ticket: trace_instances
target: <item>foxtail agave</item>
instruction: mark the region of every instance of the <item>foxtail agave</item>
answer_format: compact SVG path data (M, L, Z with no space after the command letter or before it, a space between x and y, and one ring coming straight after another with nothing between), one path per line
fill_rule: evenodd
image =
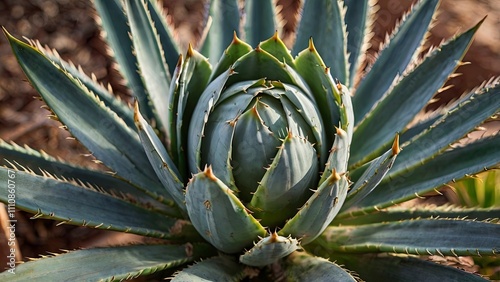
M53 279L121 280L157 272L176 281L200 280L227 281L252 278L315 281L382 279L393 281L448 279L483 280L480 276L425 260L418 256L495 256L500 244L499 209L417 208L405 209L395 205L430 192L450 180L496 166L500 162L499 135L477 140L461 147L450 146L500 110L498 78L484 84L445 108L417 122L411 122L452 74L462 58L481 22L420 58L419 51L439 1L422 0L412 8L392 34L368 72L358 72L369 38L374 4L369 1L304 1L295 42L291 51L282 43L272 1L245 1L241 10L237 0L214 0L206 7L209 27L200 46L190 47L181 55L159 8L150 0L94 0L109 44L135 99L133 107L115 97L103 87L37 43L25 44L5 32L22 69L54 114L113 174L86 169L65 163L31 149L3 142L0 148L5 167L1 168L1 201L8 203L6 180L15 174L17 208L65 223L114 230L163 239L160 243L79 250L19 265L15 277L6 272L1 277L23 280L40 278ZM242 10L246 20L240 24Z

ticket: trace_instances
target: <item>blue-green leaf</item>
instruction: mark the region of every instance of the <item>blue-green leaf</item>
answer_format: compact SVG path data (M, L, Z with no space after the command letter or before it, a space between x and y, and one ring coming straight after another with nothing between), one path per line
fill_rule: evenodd
M464 55L471 42L473 36L482 22L435 50L414 70L403 78L392 90L357 126L354 133L352 146L350 164L356 166L364 163L374 158L387 149L395 133L401 132L414 117L419 112L446 81Z
M246 275L244 271L245 267L232 259L232 258L224 256L219 256L204 260L186 268L174 275L172 282L193 282L216 281L238 282Z
M37 50L8 35L12 48L21 66L31 83L40 94L49 107L57 116L61 122L67 126L69 131L101 161L121 177L136 185L140 188L154 197L167 196L152 168L143 150L137 133L132 131L116 114L110 110L81 84L46 58Z
M349 74L348 73L347 45L346 27L344 22L345 10L341 1L329 0L319 0L315 1L306 1L303 8L302 17L299 24L296 41L291 54L297 55L300 50L307 48L310 37L314 39L319 53L321 54L326 66L330 67L335 78L339 79L341 83L348 85Z
M237 0L210 0L209 15L207 24L209 29L205 39L201 48L201 52L204 56L208 57L211 64L215 65L223 53L225 49L229 46L233 39L233 32L239 33L240 15Z
M344 269L337 264L320 257L312 256L306 253L300 252L294 252L286 260L286 265L285 274L289 281L299 282L316 281L357 281L353 275L349 271Z
M149 275L165 269L172 268L193 261L213 252L207 244L195 244L193 245L143 245L110 247L73 251L24 263L17 266L14 275L8 272L0 273L0 279L4 281L120 281Z
M130 35L130 28L128 20L124 12L122 4L120 0L94 0L93 2L98 13L103 27L105 31L105 38L112 50L113 56L117 63L118 67L125 79L132 94L139 102L142 107L143 113L149 119L156 119L155 115L153 111L147 91L139 72L137 57L133 54L133 44Z
M68 224L87 226L102 229L119 231L162 238L170 237L170 230L177 221L162 214L128 202L110 195L97 192L97 188L79 186L75 183L56 179L47 174L43 176L35 175L31 173L7 168L0 168L0 200L7 205L11 193L7 193L10 188L15 185L16 207L34 214L34 218L47 218L61 221Z
M366 280L399 282L416 281L429 281L452 282L460 281L481 282L488 281L477 274L466 272L455 267L443 265L429 261L408 256L388 256L362 255L357 254L355 255L349 255L335 256L337 262L343 264L347 268L357 273L361 278Z
M272 0L265 0L263 1L245 1L245 22L244 26L245 36L245 41L249 43L252 46L256 47L260 42L265 40L269 38L277 31L276 20L276 15L275 6Z
M152 102L153 110L157 117L158 128L166 131L168 138L170 134L168 125L170 124L168 110L168 104L169 100L168 96L171 78L168 67L161 44L160 39L152 20L147 5L146 0L125 0L125 6L131 30L134 49L139 64L139 68Z
M300 248L298 240L291 238L287 238L280 236L275 232L260 240L251 249L247 251L239 258L240 262L246 265L255 266L260 267L272 264L278 260L290 254Z
M380 53L376 61L358 86L353 101L357 123L359 123L372 108L383 96L393 83L396 78L404 72L410 62L414 59L428 29L436 8L438 4L439 0L423 0L416 5L407 17L405 17L401 24L390 38L387 44Z
M470 255L477 256L497 254L500 248L499 243L500 225L495 223L455 219L414 219L397 222L380 223L357 226L334 226L328 227L315 243L322 247L330 253L340 252L351 253L387 252L420 255L440 255L457 256Z
M371 13L374 13L374 9L370 5L370 0L344 0L347 10L345 16L345 20L347 31L347 52L349 55L349 88L351 88L355 81L354 80L358 70L358 67L364 58L364 54L367 50L369 45L368 42L371 38L372 35L368 29L371 28L373 18Z
M204 171L194 175L188 184L186 191L186 203L188 213L193 225L198 231L200 235L218 249L227 253L237 253L248 247L261 236L266 235L266 231L253 216L248 213L246 208L227 186L214 175L210 167L207 167Z

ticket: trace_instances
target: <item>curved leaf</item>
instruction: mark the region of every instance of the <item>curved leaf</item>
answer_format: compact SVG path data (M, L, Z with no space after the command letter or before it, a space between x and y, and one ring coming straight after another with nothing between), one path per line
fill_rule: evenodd
M340 266L323 258L312 256L305 253L295 252L290 255L286 260L286 266L285 274L289 281L303 282L310 281L357 281L351 273Z
M211 168L209 167L203 171L193 176L187 187L186 194L186 202L188 214L194 226L203 237L213 245L220 250L227 253L236 253L251 245L258 237L266 234L265 230L253 216L249 214L245 207L241 202L228 187L213 175Z
M110 247L73 251L24 263L16 266L15 275L5 272L0 274L0 278L4 281L98 281L120 281L149 275L165 269L172 268L195 260L213 252L210 246L203 244L193 245L143 245Z
M298 240L291 238L287 238L280 236L275 232L270 235L262 239L254 245L251 249L247 251L239 258L240 262L246 265L261 267L275 263L278 260L290 254L300 248Z
M188 282L217 281L226 281L230 282L232 281L236 282L241 280L246 274L244 273L245 267L228 257L218 256L220 257L215 257L201 261L177 273L171 281L174 282Z
M8 35L12 48L21 66L31 83L35 87L49 107L68 128L71 133L101 161L123 178L137 185L143 190L156 198L167 195L161 186L142 148L138 135L126 126L124 122L120 119L92 94L77 81L58 68L35 49Z

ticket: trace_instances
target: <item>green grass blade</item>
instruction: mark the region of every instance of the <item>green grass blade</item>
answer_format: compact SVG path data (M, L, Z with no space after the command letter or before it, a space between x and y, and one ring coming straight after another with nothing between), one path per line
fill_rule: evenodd
M465 218L473 220L491 220L500 221L500 207L492 208L466 208L446 205L442 206L428 205L430 206L419 206L409 209L408 208L394 207L373 212L369 214L350 217L337 217L332 221L331 225L359 225L384 222L407 220L418 218L428 219L431 218L447 218L452 219Z
M16 207L23 210L35 214L34 218L46 218L61 221L68 224L87 226L102 229L119 231L162 238L170 236L170 228L175 224L176 220L151 210L130 203L116 197L98 192L97 188L81 186L72 182L56 179L47 174L43 176L35 175L31 173L7 168L0 168L0 189L4 192L0 193L0 200L7 205L9 200L8 195L15 193L16 199ZM11 191L13 185L15 190Z
M105 38L110 46L115 60L116 60L118 67L126 81L129 88L132 94L139 102L142 106L143 114L150 119L156 118L151 107L149 97L142 79L139 73L137 58L133 52L133 44L130 35L130 29L127 17L124 13L122 4L120 0L94 0L93 3L99 15L102 27L105 31Z
M370 31L367 29L371 27L373 19L370 10L372 10L369 4L370 0L344 0L347 9L345 19L347 31L347 52L349 55L349 77L350 87L353 84L359 65L364 58L364 54L368 48L368 42L371 38Z
M213 252L210 246L203 244L196 244L191 246L185 245L142 245L111 247L80 250L56 255L21 264L16 267L15 275L5 272L0 274L0 280L6 281L118 281L131 279L149 275L165 269L173 268L198 259Z
M437 0L423 0L413 8L409 15L405 17L398 29L391 37L384 49L380 53L376 61L358 86L353 101L357 123L359 123L372 108L384 95L391 86L394 80L403 73L414 57L416 52L421 45L431 21L439 1Z
M500 133L492 137L482 139L469 144L464 147L459 147L439 155L425 163L418 166L399 171L397 174L388 174L373 192L360 202L360 209L353 213L359 213L369 212L378 208L384 208L408 200L432 191L437 188L455 179L461 178L465 175L471 175L498 164L500 159L500 150L498 150L498 144L500 144Z
M276 30L277 31L275 6L272 0L266 0L262 1L245 1L245 21L244 25L245 37L245 41L251 45L251 46L256 47L260 42L265 40L273 36Z
M241 281L242 278L246 276L245 272L245 266L236 262L232 258L220 256L207 259L199 262L189 267L184 269L176 274L171 281L174 282L182 282L191 281L195 282L210 281L221 281L234 282Z
M308 281L357 281L349 272L337 264L326 259L309 255L305 253L294 252L286 260L285 274L289 281L305 282Z
M406 126L427 103L445 82L457 66L470 45L474 34L482 22L435 50L416 68L402 79L390 92L355 128L352 145L351 165L357 166L374 158L389 147L395 133L403 131Z
M209 19L208 17L209 30L201 48L201 52L204 56L209 58L211 65L216 65L219 59L223 54L225 49L229 46L233 39L233 33L239 34L240 16L237 0L212 0L209 9Z
M391 256L379 257L372 255L366 255L362 256L356 255L344 255L331 258L336 259L338 263L345 265L345 267L359 274L360 278L370 281L387 281L396 282L419 281L429 281L452 282L460 281L483 282L487 280L476 274L470 273L451 266L447 266L417 258L406 256Z
M330 0L319 0L315 1L306 1L302 13L302 17L299 24L296 41L291 54L297 55L298 52L308 47L310 37L312 37L319 53L321 54L326 66L331 68L333 77L339 79L342 84L348 85L349 74L348 73L347 44L346 27L344 21L345 9L342 5L342 2Z
M168 96L171 78L168 67L161 44L159 35L155 27L146 3L141 0L125 0L125 6L131 30L133 42L134 50L138 60L139 68L152 102L153 110L157 117L158 129L165 130L168 138L170 135L168 131L170 122L170 117L168 113L168 104L169 100ZM141 108L146 106L141 104Z
M121 177L137 185L154 196L167 195L158 180L143 150L137 133L131 130L115 113L110 110L80 83L55 65L34 48L8 35L9 40L20 65L31 83L40 94L44 100L57 117L79 141L91 151L93 155Z
M498 252L499 244L500 225L496 223L455 219L414 219L397 222L388 222L357 226L334 226L328 227L315 243L322 247L329 253L383 253L387 252L419 255L462 256L471 256L494 255Z
M500 79L495 84L489 85L472 95L468 95L466 99L462 100L455 108L447 113L429 128L402 146L403 149L396 162L391 173L397 173L398 170L421 163L448 148L449 145L461 138L478 126L491 116L500 111Z

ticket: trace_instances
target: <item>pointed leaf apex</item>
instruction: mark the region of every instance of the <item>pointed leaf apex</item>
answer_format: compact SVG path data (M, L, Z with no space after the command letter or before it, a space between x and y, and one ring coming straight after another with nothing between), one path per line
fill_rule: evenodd
M311 36L309 40L309 44L308 48L310 52L316 52L316 50L313 42L313 38Z
M400 146L399 145L399 134L396 134L392 147L392 155L394 156L398 154L401 150Z
M176 68L180 69L182 66L183 61L183 57L182 54L180 54L178 60L177 65L176 63Z
M236 31L234 31L233 34L233 39L231 43L231 44L235 44L234 45L242 43L242 42L238 37Z
M278 32L277 29L272 37L272 40L277 41L279 41L280 40L278 34Z
M194 53L194 50L191 43L189 43L188 46L187 55L186 53L186 58L192 57Z
M140 124L140 117L139 104L137 100L135 100L134 105L134 121L139 130L142 130L142 126Z
M206 166L204 172L205 176L209 179L213 181L217 181L217 177L213 174L213 171L211 166Z

